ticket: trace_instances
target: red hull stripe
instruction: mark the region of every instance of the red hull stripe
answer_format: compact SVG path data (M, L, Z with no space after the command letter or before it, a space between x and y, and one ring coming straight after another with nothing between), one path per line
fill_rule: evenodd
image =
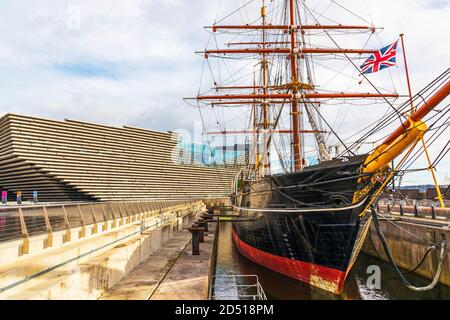
M346 273L339 270L287 258L271 254L253 247L241 240L240 240L233 227L232 229L234 242L238 248L239 252L254 262L284 275L321 288L337 294L341 292L346 277Z

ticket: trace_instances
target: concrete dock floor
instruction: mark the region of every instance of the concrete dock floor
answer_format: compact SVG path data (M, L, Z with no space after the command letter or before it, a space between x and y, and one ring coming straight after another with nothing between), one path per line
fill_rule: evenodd
M205 242L200 245L200 256L192 256L192 250L190 242L191 235L188 231L184 230L176 234L176 235L160 249L150 256L147 260L137 267L126 277L114 286L104 295L99 299L104 300L206 300L208 296L208 283L211 257L213 249L214 235L211 233L205 237Z

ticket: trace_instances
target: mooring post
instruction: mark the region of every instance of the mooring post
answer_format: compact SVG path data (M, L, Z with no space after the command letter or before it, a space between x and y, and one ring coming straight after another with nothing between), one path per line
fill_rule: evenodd
M198 229L199 237L199 241L200 243L204 243L205 242L204 237L204 228L197 222L193 224L193 228L198 228L199 230Z
M403 204L400 204L400 215L403 216L404 216L404 209Z
M204 228L204 232L207 233L209 232L208 225L208 223L203 219L199 219L199 226L203 228Z
M432 204L431 207L432 219L436 219L436 209L434 204Z
M213 220L213 216L206 213L201 216L202 218L205 222L206 224L208 221L212 221Z
M203 228L196 227L195 224L190 228L188 228L188 231L191 232L192 236L192 255L200 255L200 231L204 230L203 229Z

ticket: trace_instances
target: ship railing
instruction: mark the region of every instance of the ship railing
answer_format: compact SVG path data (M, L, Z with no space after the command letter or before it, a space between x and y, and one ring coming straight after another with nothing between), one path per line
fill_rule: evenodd
M257 275L222 275L220 276L214 276L213 281L211 299L214 300L268 300Z

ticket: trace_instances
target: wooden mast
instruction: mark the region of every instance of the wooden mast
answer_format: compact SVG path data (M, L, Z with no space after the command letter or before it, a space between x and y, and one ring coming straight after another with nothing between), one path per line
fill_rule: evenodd
M263 129L264 127L263 140L264 144L263 149L264 154L263 161L264 168L263 170L263 174L266 175L270 174L270 151L268 143L268 136L267 131L269 128L269 103L267 99L262 100L263 118ZM268 90L268 62L266 59L266 53L263 53L261 61L262 75L262 80L263 94L267 96ZM265 0L262 0L261 16L262 20L262 25L265 26L266 24L266 11ZM266 48L266 30L262 28L262 47L264 51Z
M291 106L291 123L293 132L292 141L292 150L294 163L294 171L297 172L303 170L303 161L301 153L300 139L299 128L299 121L300 117L298 104L297 99L293 99ZM295 5L294 0L289 0L290 12L290 24L291 28L290 32L291 40L291 53L290 57L291 67L291 72L292 92L295 97L297 95L298 91L296 84L298 83L298 76L297 55L294 51L296 47L296 34L294 30L295 24Z

